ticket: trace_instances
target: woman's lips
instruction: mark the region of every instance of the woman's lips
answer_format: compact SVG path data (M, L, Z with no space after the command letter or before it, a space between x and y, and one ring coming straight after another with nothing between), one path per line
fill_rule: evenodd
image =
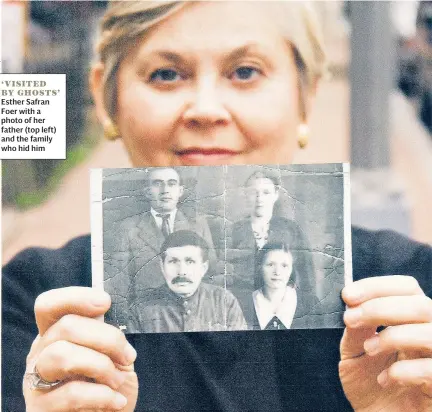
M283 282L283 279L281 278L271 278L271 281L275 283L278 283Z
M221 149L217 148L211 149L192 148L190 149L182 150L176 152L177 156L181 159L183 165L214 165L230 163L230 162L239 152L226 149Z

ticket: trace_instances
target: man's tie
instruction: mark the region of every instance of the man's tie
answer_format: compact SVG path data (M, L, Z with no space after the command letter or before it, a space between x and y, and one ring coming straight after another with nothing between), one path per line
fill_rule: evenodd
M168 237L171 231L170 230L169 221L170 215L168 214L157 214L157 217L160 217L162 220L162 225L161 227L162 233L166 239Z

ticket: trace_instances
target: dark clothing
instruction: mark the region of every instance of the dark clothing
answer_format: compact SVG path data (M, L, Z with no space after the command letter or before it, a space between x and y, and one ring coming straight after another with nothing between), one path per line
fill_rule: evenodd
M112 297L112 303L111 310L107 313L106 318L111 324L124 325L127 321L130 307L146 290L157 288L165 284L164 278L161 269L159 256L161 247L165 239L161 230L157 225L150 211L147 211L121 220L117 225L104 232L104 261L109 262L104 268L105 283L104 288ZM187 230L194 232L203 238L209 246L209 253L210 267L214 267L216 256L211 233L206 219L200 215L193 218L187 217L181 210L177 210L172 231Z
M221 287L208 284L201 283L194 295L189 298L182 298L174 293L165 285L157 289L146 291L131 308L131 315L125 332L176 332L211 331L243 330L247 329L245 320L237 299L228 291Z
M266 243L284 243L288 245L293 256L293 275L296 280L297 287L302 290L309 290L314 289L314 277L315 273L313 260L310 245L304 233L296 222L280 216L273 216L269 223L268 239ZM250 275L255 273L256 265L256 254L257 250L256 241L252 229L251 218L247 218L234 223L232 230L232 242L228 251L228 259L233 265L233 286L236 285L240 288L245 289L246 287L252 291L261 287L261 275L258 275L259 281Z
M140 391L136 412L264 412L301 411L310 412L325 411L334 412L352 410L344 396L338 375L339 345L343 330L339 329L306 330L155 334L127 335L139 354L135 366L140 381ZM73 285L91 286L90 236L75 239L60 250L33 248L21 253L3 269L2 388L2 411L25 411L22 394L22 378L30 345L37 333L33 310L35 298L45 290ZM426 293L430 296L432 287L432 250L429 246L417 243L392 232L371 232L359 229L352 229L354 279L375 276L401 274L415 276Z

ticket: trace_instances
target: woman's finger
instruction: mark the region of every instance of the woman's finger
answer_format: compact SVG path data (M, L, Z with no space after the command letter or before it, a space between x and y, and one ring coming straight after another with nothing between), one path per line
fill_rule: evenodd
M117 369L112 361L108 356L88 348L65 341L56 341L44 349L37 358L36 367L38 372L43 379L50 382L69 380L78 376L94 379L98 383L105 384L113 389L117 389L123 384L126 379L125 373Z
M347 309L344 315L345 324L350 328L388 326L416 323L427 323L432 321L432 300L424 295L414 295L412 296L394 296L378 298L367 301L356 307Z
M43 335L46 331L49 328L61 318L68 314L75 314L88 317L96 317L104 314L109 309L111 302L109 294L101 290L85 287L69 287L65 288L53 289L39 295L35 303L35 316L40 335Z
M423 324L414 324L400 325L385 329L378 334L368 339L364 343L364 348L367 353L372 356L380 353L384 353L400 351L420 351L427 355L432 355L432 323L425 323Z
M341 361L358 357L365 353L364 344L365 340L375 335L376 330L375 326L371 328L354 329L345 328L340 347Z
M342 292L342 298L348 306L357 306L369 300L381 297L398 296L423 295L424 294L417 281L414 277L397 275L393 276L387 276L367 278L351 283L344 288Z
M40 347L46 347L58 341L66 341L89 348L106 355L115 363L123 365L131 365L135 360L137 355L135 350L128 342L124 334L118 329L111 325L92 319L76 315L66 315L48 329L42 339Z
M403 386L418 386L427 396L432 396L432 359L428 358L421 358L423 359L418 359L398 361L380 374L377 379L379 384L383 387L389 386L392 384L397 384Z
M47 412L61 412L99 410L103 411L120 410L124 408L127 402L126 397L119 393L104 385L82 381L71 381L49 392L44 393L40 392L32 401L35 410Z

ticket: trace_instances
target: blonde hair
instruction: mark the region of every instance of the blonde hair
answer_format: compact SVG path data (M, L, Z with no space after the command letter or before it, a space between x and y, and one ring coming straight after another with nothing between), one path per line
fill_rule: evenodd
M194 2L190 1L139 1L118 0L110 2L108 9L102 19L100 30L100 37L97 48L98 59L104 66L104 76L103 80L105 108L111 117L115 119L117 96L117 73L120 65L127 54L137 41L148 33L150 29L179 10ZM287 9L282 13L278 13L279 23L283 29L285 38L293 45L296 62L299 72L300 109L302 118L306 119L306 95L309 88L315 86L326 70L326 56L320 22L315 9L309 1L281 1L279 5Z

